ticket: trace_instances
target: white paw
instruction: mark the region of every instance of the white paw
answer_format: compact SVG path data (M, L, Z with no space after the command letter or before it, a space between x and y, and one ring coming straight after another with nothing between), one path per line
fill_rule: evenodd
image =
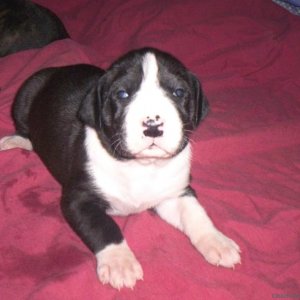
M13 136L9 136L3 137L0 141L0 151L12 149L17 148L21 148L27 150L32 150L33 148L31 143L29 139L24 138L18 135L11 135Z
M124 287L130 288L132 289L135 285L137 280L143 280L143 271L141 266L130 249L125 240L120 244L116 244L110 245L105 248L96 254L97 262L97 270L98 276L100 280L103 284L109 284L113 287L119 290Z
M239 253L241 252L239 246L235 242L224 235L217 230L202 237L201 237L195 245L196 247L202 254L208 262L214 265L221 266L229 268L234 268L235 264L241 263L240 255Z

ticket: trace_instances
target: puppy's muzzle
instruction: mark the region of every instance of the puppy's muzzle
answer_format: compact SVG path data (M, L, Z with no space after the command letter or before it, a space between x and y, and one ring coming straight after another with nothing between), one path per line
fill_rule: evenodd
M160 116L157 115L154 120L149 117L147 117L147 120L143 122L143 127L146 127L146 131L145 129L143 132L145 136L154 138L159 137L163 135L163 129L162 131L163 124L164 123L160 121Z

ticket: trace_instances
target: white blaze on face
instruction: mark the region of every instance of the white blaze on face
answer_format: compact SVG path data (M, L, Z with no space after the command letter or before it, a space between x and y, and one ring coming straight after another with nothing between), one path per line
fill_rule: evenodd
M128 107L125 121L126 139L127 149L138 157L169 157L175 153L181 143L183 131L183 125L177 110L174 104L167 94L165 90L160 86L158 78L158 66L156 58L153 53L148 53L144 56L143 63L143 70L144 76L140 87ZM142 123L149 119L156 120L158 115L159 117L159 130L163 131L163 135L156 137L149 137L144 134L145 128Z

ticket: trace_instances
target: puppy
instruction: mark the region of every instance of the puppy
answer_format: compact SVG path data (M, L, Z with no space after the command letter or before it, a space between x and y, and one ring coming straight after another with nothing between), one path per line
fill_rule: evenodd
M106 71L87 65L79 65L45 69L35 74L24 83L17 95L13 107L13 117L16 128L16 135L2 139L0 148L7 149L18 146L29 150L33 147L53 175L62 185L61 209L66 219L73 229L96 256L98 277L103 284L108 284L118 289L124 287L133 288L137 281L143 278L142 267L129 247L119 228L110 215L120 215L125 216L152 208L163 219L185 233L190 239L192 243L209 263L220 266L231 267L240 262L239 247L235 242L225 236L215 227L203 208L199 203L193 190L189 185L191 152L189 137L207 111L207 103L204 97L198 80L173 56L155 49L146 48L133 51L120 58Z
M33 48L40 48L56 40L68 38L69 36L63 24L55 14L49 10L37 4L35 4L28 0L0 0L0 57L8 55L16 52Z

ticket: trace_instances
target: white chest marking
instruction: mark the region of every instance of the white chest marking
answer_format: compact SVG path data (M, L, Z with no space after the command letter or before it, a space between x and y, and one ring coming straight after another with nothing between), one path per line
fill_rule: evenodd
M87 167L88 172L92 178L94 185L110 204L111 206L110 214L122 215L126 215L139 212L156 206L163 201L171 198L175 198L181 195L189 181L190 163L190 145L187 145L185 149L175 157L168 159L159 159L119 161L110 156L101 144L94 129L86 126L86 135L85 144L88 158Z

